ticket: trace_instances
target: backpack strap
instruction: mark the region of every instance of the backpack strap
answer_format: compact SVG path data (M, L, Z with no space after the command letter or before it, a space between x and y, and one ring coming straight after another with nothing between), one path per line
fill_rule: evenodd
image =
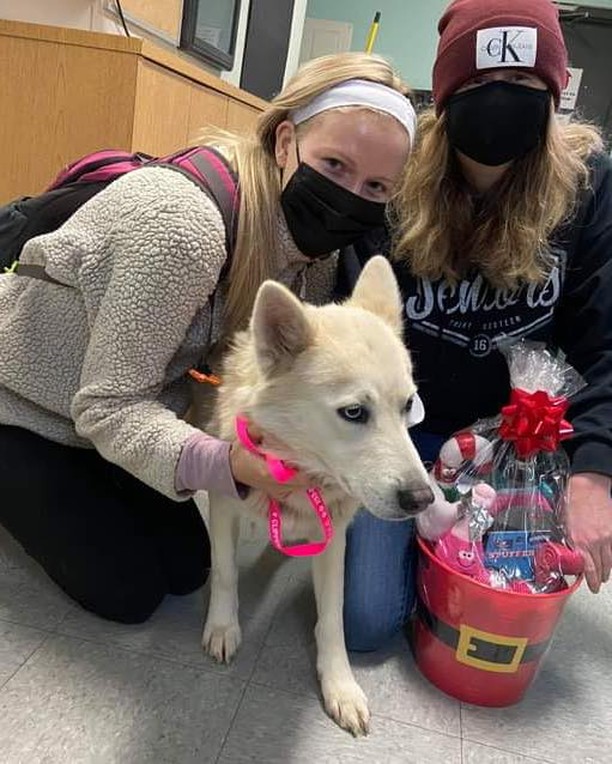
M238 218L240 198L238 177L229 163L222 153L216 149L208 146L198 146L158 160L153 160L152 164L170 167L180 171L200 186L212 199L216 204L222 217L226 234L226 246L228 258L222 272L224 276L230 265L237 238Z
M228 254L231 258L237 238L238 214L240 204L238 179L234 171L225 158L219 151L212 148L201 148L190 157L190 161L204 179L220 210L226 230L226 238L228 245Z
M62 170L47 189L47 191L61 188L74 183L109 182L132 170L140 167L153 159L150 155L139 152L134 153L118 150L101 150L84 156L69 165Z
M217 150L210 147L199 146L183 150L167 157L156 159L143 154L128 154L124 152L103 152L83 158L62 172L51 187L50 195L55 192L65 195L69 179L75 181L71 185L79 194L79 189L92 189L83 192L81 202L77 203L75 209L114 179L130 171L145 166L163 166L179 171L195 183L214 201L220 212L225 227L227 259L221 271L220 278L224 278L229 271L236 242L240 199L238 178L225 157ZM54 283L60 283L48 275L43 266L27 265L16 261L16 265L10 269L13 273ZM57 226L47 229L52 230Z
M33 278L55 284L61 284L61 283L49 275L46 271L43 266L32 264L22 263L16 260L10 268L6 268L5 272Z

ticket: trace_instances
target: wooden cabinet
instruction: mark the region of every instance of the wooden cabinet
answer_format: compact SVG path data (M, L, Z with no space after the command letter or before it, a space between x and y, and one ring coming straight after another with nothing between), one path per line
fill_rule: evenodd
M148 153L166 153L187 144L187 132L191 99L191 86L183 77L148 60L139 63L137 77L134 120L134 129L132 139L132 145Z
M209 124L240 131L251 129L265 102L215 77L181 55L141 39L0 20L0 102L1 106L0 139L4 157L0 174L0 204L20 195L37 193L45 187L62 166L83 154L102 148L118 148L161 155L196 142L199 131Z
M238 132L247 131L253 128L260 111L251 106L237 101L228 101L227 129Z
M229 129L228 118L228 105L231 100L196 83L192 83L190 95L189 120L187 126L187 144L197 143L201 132L208 125L221 125Z

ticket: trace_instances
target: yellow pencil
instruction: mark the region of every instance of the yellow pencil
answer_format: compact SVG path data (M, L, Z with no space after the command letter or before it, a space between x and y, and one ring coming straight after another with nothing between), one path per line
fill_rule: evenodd
M365 52L368 54L372 53L375 41L377 36L380 23L381 12L379 11L375 13L374 19L370 27L366 43Z

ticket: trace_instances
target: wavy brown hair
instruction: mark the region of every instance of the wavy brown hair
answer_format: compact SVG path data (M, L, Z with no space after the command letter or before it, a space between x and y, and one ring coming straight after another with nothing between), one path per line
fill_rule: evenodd
M520 283L542 281L549 267L547 243L552 232L573 214L581 189L587 185L589 175L587 160L592 153L602 150L603 144L599 131L593 126L583 123L561 124L552 112L544 144L512 164L497 185L476 203L462 175L458 162L447 140L444 113L439 118L431 108L420 115L417 142L401 187L391 204L396 227L393 249L393 259L407 261L413 275L433 280L444 278L454 284L472 268L477 268L493 286L515 289Z
M351 79L362 79L384 84L407 96L409 90L386 60L380 56L351 52L320 57L304 64L259 118L254 133L240 135L216 129L206 130L198 136L199 141L216 145L226 154L237 170L241 195L236 245L231 264L223 336L228 337L236 330L245 326L250 315L257 290L264 280L274 275L279 259L278 223L280 213L280 172L275 160L276 130L279 124L288 118L291 111L308 103L325 90ZM300 132L307 130L317 116L300 126Z

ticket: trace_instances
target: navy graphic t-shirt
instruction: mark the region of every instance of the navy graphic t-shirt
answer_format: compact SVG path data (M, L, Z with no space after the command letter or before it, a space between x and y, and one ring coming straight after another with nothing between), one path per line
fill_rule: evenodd
M567 446L575 471L594 471L612 474L612 163L605 155L592 161L593 188L586 193L572 221L557 232L549 244L552 265L546 282L511 290L495 289L476 270L455 286L443 281L434 282L413 277L407 264L394 265L403 295L406 341L414 362L416 380L427 411L423 430L448 435L484 416L496 415L510 396L507 362L499 350L499 344L524 337L562 350L570 363L583 375L589 384L575 399L569 412L577 434ZM338 278L339 296L348 295L364 262L372 255L385 250L386 243L380 234L342 253Z
M402 289L404 304L406 341L413 358L415 373L428 414L426 424L430 431L447 434L481 417L496 414L509 397L509 383L505 358L498 352L499 344L524 337L553 344L553 316L561 297L567 258L565 250L557 249L554 255L555 263L546 282L540 285L525 286L513 291L497 289L489 285L479 273L473 273L453 287L444 281L433 282L412 277L407 267L397 266L396 270Z

